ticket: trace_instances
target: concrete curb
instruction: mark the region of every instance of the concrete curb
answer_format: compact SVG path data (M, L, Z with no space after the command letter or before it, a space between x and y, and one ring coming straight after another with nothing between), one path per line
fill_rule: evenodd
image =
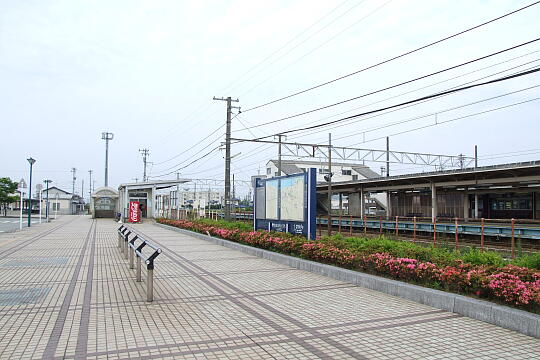
M156 225L161 227L215 243L228 248L266 259L295 268L323 275L338 280L403 298L489 323L540 339L540 315L535 314L485 301L475 299L460 295L427 288L381 277L341 268L277 253L190 231L167 225L156 223Z

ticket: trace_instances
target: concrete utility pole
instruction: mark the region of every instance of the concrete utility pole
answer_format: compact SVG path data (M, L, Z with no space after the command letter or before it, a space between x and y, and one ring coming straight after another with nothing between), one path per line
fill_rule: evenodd
M105 140L106 144L105 163L105 175L104 186L107 187L108 185L108 146L109 140L112 140L115 134L107 132L102 132L102 139Z
M84 200L84 179L82 179L81 182L81 196Z
M390 162L390 152L389 137L386 137L386 176L389 177L390 175L390 168L389 170Z
M281 152L282 144L282 137L285 136L281 134L277 134L279 143L278 148L278 176L281 176L282 174L282 159L281 161L282 155L282 150Z
M93 170L89 170L88 173L89 171L89 199L91 199L92 187L92 176Z
M328 158L328 203L329 201L328 208L328 236L332 236L332 213L331 215L332 207L332 181L331 148L332 150L331 141L331 133L329 133L329 137Z
M230 176L231 148L231 119L232 109L236 108L240 110L240 107L233 107L230 102L239 102L238 99L232 101L231 97L223 98L219 98L213 97L213 100L226 101L227 103L227 109L226 132L226 139L225 170L225 220L230 222L231 218L231 187Z
M143 176L143 182L146 182L147 180L146 172L147 166L147 157L149 154L149 150L147 149L139 149L139 152L142 154L143 158L144 169Z
M78 170L74 167L73 166L71 170L72 174L72 195L75 195L75 188L76 174L76 170Z

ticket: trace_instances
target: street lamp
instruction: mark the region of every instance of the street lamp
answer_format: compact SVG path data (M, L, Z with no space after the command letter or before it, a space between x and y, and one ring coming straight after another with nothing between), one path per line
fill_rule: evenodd
M19 229L22 230L23 214L22 212L23 206L24 189L26 188L26 184L24 180L25 179L21 179L18 184L19 191L20 195L20 216Z
M26 160L29 162L30 166L30 172L29 189L28 202L29 200L28 213L28 227L32 226L31 225L31 210L32 206L31 202L31 198L32 178L32 167L36 160L30 157Z

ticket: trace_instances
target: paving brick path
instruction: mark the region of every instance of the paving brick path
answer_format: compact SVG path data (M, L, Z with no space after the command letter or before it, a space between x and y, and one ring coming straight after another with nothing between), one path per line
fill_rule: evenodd
M135 225L135 229L161 246L164 252L156 261L154 303L145 303L145 286L134 281L135 275L117 249L116 223L108 220L94 221L87 217L64 216L55 222L12 234L0 234L0 359L36 358L55 359L154 359L161 358L180 359L284 359L306 358L361 359L393 358L398 359L458 359L523 359L540 358L540 341L505 329L416 303L278 264L158 227L150 223Z

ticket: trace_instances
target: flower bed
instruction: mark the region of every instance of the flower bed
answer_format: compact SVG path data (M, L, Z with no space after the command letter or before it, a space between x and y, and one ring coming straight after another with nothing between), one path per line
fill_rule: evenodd
M336 245L331 242L319 241L314 242L301 237L288 234L260 231L243 231L232 226L228 228L213 225L207 221L194 221L157 219L160 223L214 236L252 246L320 262L365 272L429 287L493 300L534 312L540 312L540 271L508 264L504 266L486 265L474 265L455 258L445 264L422 261L412 258L398 257L385 252L366 253L355 248L348 249L341 244Z

